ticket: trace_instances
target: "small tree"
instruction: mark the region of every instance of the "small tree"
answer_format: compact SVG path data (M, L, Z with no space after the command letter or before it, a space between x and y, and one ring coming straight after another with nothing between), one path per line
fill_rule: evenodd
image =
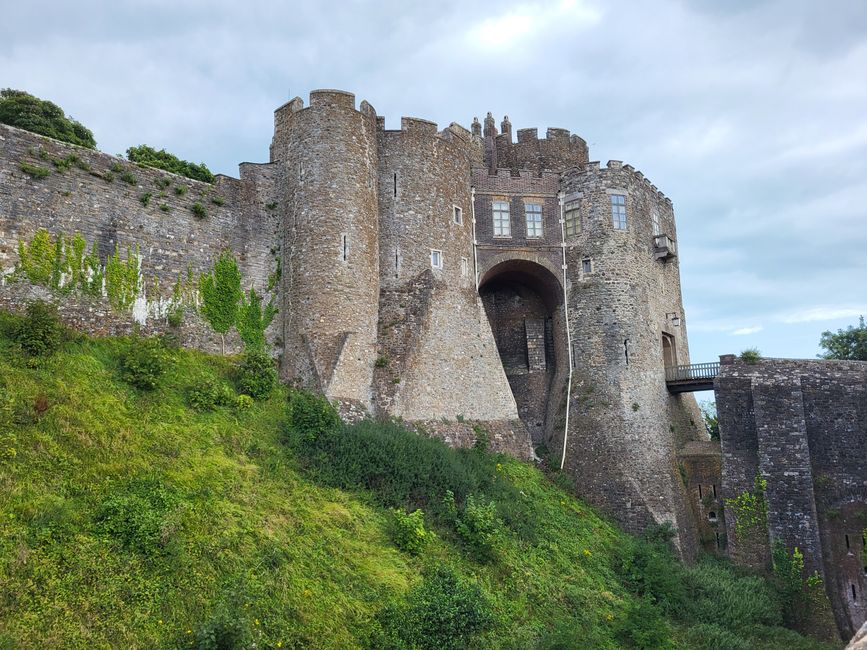
M0 122L9 125L63 141L93 149L96 145L93 133L78 122L66 116L61 108L49 101L40 99L23 91L3 88L0 92Z
M719 440L720 436L719 431L719 427L718 416L715 402L711 401L705 401L699 403L700 410L704 421L705 427L709 435L712 440Z
M202 302L201 310L204 317L215 331L221 335L221 352L225 355L225 334L237 323L239 303L244 295L241 289L241 275L234 257L230 251L224 251L216 261L211 272L202 275L200 283Z
M867 361L867 327L863 316L860 316L858 327L850 325L847 329L841 329L834 333L826 331L821 334L820 347L824 348L825 352L819 355L821 358L828 359L855 360Z
M262 309L262 297L257 294L254 288L250 288L249 299L242 296L238 314L238 318L236 326L240 336L245 344L247 350L251 352L262 352L265 348L265 337L264 333L275 317L277 309L272 300Z

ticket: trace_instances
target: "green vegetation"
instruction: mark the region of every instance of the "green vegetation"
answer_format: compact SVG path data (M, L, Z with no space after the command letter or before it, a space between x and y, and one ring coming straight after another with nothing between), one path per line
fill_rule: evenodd
M215 196L211 198L211 202L215 205L219 206L223 206L225 204L225 200L220 196Z
M213 184L214 176L204 163L196 164L180 159L162 149L158 151L146 145L141 145L136 147L130 147L126 153L128 159L132 162L146 166L160 169L192 179ZM169 185L167 184L160 189L164 189Z
M23 91L6 88L0 91L0 123L19 128L63 141L93 149L96 145L94 137L91 131L78 122L66 116L61 108L49 101L40 99Z
M23 162L19 164L19 169L26 174L35 179L42 179L50 175L51 171L47 168Z
M139 200L144 207L148 207L148 206L153 195L149 191L139 196Z
M756 538L765 539L767 528L767 504L764 495L768 482L758 474L754 479L754 487L753 491L746 490L733 499L726 499L726 505L731 511L735 518L735 529L738 536L742 538Z
M845 329L840 329L835 333L828 331L822 332L819 346L825 350L819 357L826 359L856 360L867 361L867 328L863 315L859 319L858 326L850 326Z
M750 365L754 365L758 363L762 358L761 354L759 350L755 348L749 348L741 352L739 356L741 360Z
M706 430L712 440L719 440L720 437L718 416L715 401L710 400L698 402Z
M204 219L207 215L207 211L203 205L199 202L196 202L191 206L191 210L194 216L199 219Z
M137 185L138 181L137 177L129 171L125 171L120 174L120 180L128 184L133 185Z
M263 308L262 303L262 297L257 294L254 288L251 288L248 296L241 295L241 302L238 310L236 327L241 338L245 345L247 350L256 351L265 351L265 331L277 314L277 309L272 300Z
M185 185L176 185L174 188L174 193L178 196L184 196L188 191L188 187Z
M457 450L410 432L398 422L343 424L323 398L277 386L262 400L228 399L235 361L137 339L73 338L33 367L13 339L25 318L0 315L0 647L297 648L717 648L816 649L824 647L781 627L784 599L770 582L708 559L689 569L673 559L663 529L640 539L625 535L528 464L473 449ZM155 347L165 362L150 391L129 384L130 352L144 344ZM492 522L498 538L492 558L479 558L457 523L479 532ZM425 543L404 550L397 540L394 508L406 513L413 538L423 528ZM213 405L191 404L191 387L218 386ZM455 511L442 500L454 493Z
M221 335L221 352L225 355L225 335L237 322L239 303L243 296L241 288L241 275L234 257L230 251L224 251L216 261L211 272L202 275L199 284L202 300L201 313L215 331Z

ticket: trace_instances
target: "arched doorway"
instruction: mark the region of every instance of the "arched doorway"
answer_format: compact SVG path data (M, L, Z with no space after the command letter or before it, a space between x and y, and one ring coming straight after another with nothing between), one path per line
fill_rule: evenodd
M525 259L511 259L497 263L482 274L479 290L503 366L518 407L519 415L529 430L534 446L548 441L556 405L551 405L552 388L562 381L569 367L563 358L566 352L565 329L562 306L562 286L557 278L546 266Z

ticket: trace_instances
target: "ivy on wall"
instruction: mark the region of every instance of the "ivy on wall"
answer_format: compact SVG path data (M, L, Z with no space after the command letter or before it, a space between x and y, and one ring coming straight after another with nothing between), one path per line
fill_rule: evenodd
M767 481L757 474L755 478L753 491L745 491L733 499L726 499L725 504L735 514L735 530L738 536L744 539L764 535L767 527L767 503L765 497L765 491L767 487Z
M142 288L138 246L133 250L128 247L125 259L121 258L119 248L106 261L105 266L100 263L95 241L88 254L86 241L79 232L70 237L59 234L54 238L46 229L38 229L29 242L20 239L18 245L18 261L10 279L25 279L33 284L44 286L66 293L77 291L95 297L107 296L110 304L116 311L127 311L132 307Z

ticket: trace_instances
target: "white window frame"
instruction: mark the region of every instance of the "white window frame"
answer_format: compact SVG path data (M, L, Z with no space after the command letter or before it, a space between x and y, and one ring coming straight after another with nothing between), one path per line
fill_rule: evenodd
M469 278L469 259L466 257L461 257L461 277L465 278Z
M626 195L619 193L613 193L609 195L610 199L612 224L615 230L626 231L628 228L628 224L626 208Z
M462 208L454 204L453 209L453 220L456 225L463 225Z
M576 198L565 202L564 209L565 233L566 237L572 237L576 236L581 232L580 203L580 199Z
M535 202L527 202L525 205L525 217L527 236L528 239L540 239L544 236L543 221L543 207L541 203ZM531 216L534 218L531 223ZM531 225L533 233L531 235Z
M436 249L431 249L430 257L431 265L432 269L443 269L443 254L442 250Z
M511 238L511 225L510 204L508 201L496 200L492 202L493 237L497 238ZM497 206L506 206L504 208Z
M652 229L652 233L654 237L656 237L662 234L660 224L660 220L658 212L655 210L651 212Z

